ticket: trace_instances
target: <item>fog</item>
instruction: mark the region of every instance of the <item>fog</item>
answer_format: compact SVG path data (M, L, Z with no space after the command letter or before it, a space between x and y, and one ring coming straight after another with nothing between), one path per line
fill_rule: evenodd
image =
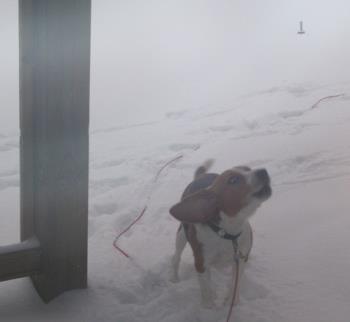
M0 120L0 133L18 132L19 122L19 109L18 86L19 82L18 77L18 16L17 1L7 0L0 0L0 41L1 45L0 56L0 85L0 109L1 113Z
M211 105L218 106L234 105L236 97L251 91L260 90L286 83L333 82L349 78L344 69L344 51L349 51L350 30L347 26L350 16L350 11L345 1L324 2L316 1L195 1L175 1L118 1L95 1L93 6L91 106L93 126L106 122L106 115L114 115L118 109L126 111L116 120L108 118L108 122L132 122L147 117L160 116L164 110L170 110ZM304 36L297 35L300 20L304 21L306 32Z
M350 54L350 12L348 3L344 0L327 1L277 0L257 1L229 0L213 1L194 0L160 1L138 1L94 0L92 11L91 108L91 128L142 122L161 118L166 111L213 106L222 107L234 105L237 98L250 92L265 90L272 87L294 84L320 85L349 80L348 72L344 67ZM0 37L1 43L0 104L2 113L0 124L2 132L18 130L18 33L17 0L0 0ZM297 35L300 20L304 21L305 35Z
M348 252L349 237L350 129L350 77L348 69L350 53L350 6L348 0L250 0L92 0L91 95L91 115L88 238L89 290L69 292L48 305L43 304L26 278L1 283L0 314L2 321L124 321L165 322L224 321L228 307L223 306L223 294L219 293L230 283L214 270L213 281L218 282L218 310L202 310L191 250L185 250L179 284L169 284L167 275L178 223L168 215L168 209L177 202L199 165L209 158L217 160L210 171L219 173L238 164L269 170L274 195L252 220L254 235L253 261L248 266L240 295L242 300L234 313L240 321L260 322L283 321L349 322L349 285L345 284L350 268L350 256L336 256ZM0 0L0 112L0 246L19 241L19 199L20 177L19 173L18 26L18 0ZM146 208L145 216L117 242L131 257L131 262L113 250L113 241ZM304 22L305 35L298 34L300 20Z

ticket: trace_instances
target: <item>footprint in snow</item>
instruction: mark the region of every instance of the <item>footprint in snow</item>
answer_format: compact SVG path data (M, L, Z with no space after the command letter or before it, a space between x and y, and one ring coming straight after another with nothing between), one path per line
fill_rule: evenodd
M255 138L261 138L261 137L273 135L279 133L279 131L275 130L268 130L264 131L260 131L254 132L251 134L243 134L239 136L231 137L230 140L243 140Z
M118 166L122 164L127 160L124 159L115 159L117 160L112 160L99 163L96 163L92 164L92 168L95 169L104 169L112 167L114 167Z
M116 126L112 127L96 129L91 132L92 135L103 133L118 132L120 131L132 129L142 127L153 125L159 122L155 121L151 121L149 122L137 123L133 124Z
M309 89L303 86L296 85L294 86L287 86L286 89L287 92L297 97L299 97L307 95L309 93Z
M113 202L106 202L102 203L97 203L93 204L90 210L90 214L93 216L111 215L115 213L117 210L119 208L117 203Z
M278 116L283 117L281 118L286 119L296 117L302 116L305 112L306 111L298 110L287 110L289 111L285 111L278 113Z
M19 147L19 143L14 141L10 141L12 142L6 142L1 145L0 146L0 152L6 152L11 150L16 149Z
M294 128L290 129L287 135L294 136L304 133L304 131L318 126L320 125L316 123L302 123L294 126Z
M14 175L18 175L18 172L20 171L13 169L15 170L9 170L1 172L0 173L0 178L14 176Z
M250 301L259 299L264 298L269 295L269 290L263 285L252 279L248 277L244 277L242 280L242 284L240 296L245 299Z
M88 237L90 238L97 232L99 227L98 223L96 223L96 220L92 219L89 218L88 221Z
M235 127L231 125L223 125L221 126L216 126L210 127L210 130L216 132L225 132L235 129Z
M118 233L122 231L127 227L135 220L136 216L140 215L142 209L136 209L127 212L119 213L118 214L114 220L113 226L115 231ZM123 238L125 238L131 236L133 232L133 230L132 229L123 234Z
M201 146L198 144L183 144L180 143L176 144L172 144L169 146L168 147L171 151L175 152L179 152L185 150L196 150Z
M165 114L168 119L172 119L176 120L182 117L190 111L185 109L183 110L171 112L169 112Z
M19 187L19 179L13 178L15 179L0 179L0 191L9 188L15 187Z
M121 177L117 178L109 178L97 180L91 180L90 183L90 187L94 192L95 193L99 194L100 193L104 193L115 189L122 186L128 185L131 181L128 177Z

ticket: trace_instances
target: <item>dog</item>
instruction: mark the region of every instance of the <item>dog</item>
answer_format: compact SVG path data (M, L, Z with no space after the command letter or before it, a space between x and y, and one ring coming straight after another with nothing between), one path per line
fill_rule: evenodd
M171 280L178 281L178 273L182 253L188 241L192 249L194 258L194 265L197 272L201 294L202 305L209 308L215 306L215 293L211 285L210 268L213 264L220 265L234 264L234 245L239 253L239 262L245 263L248 259L252 245L252 230L249 219L264 201L268 200L272 194L269 175L266 169L252 169L246 166L238 166L227 170L220 174L208 173L209 168L213 165L213 160L208 160L195 171L194 180L187 186L182 195L180 202L171 207L170 214L181 222L176 237L176 247L171 263ZM232 288L226 299L230 298L232 294Z

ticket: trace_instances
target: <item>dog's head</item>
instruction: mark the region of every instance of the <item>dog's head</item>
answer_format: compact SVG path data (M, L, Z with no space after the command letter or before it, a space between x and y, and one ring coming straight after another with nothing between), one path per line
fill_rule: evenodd
M244 166L240 166L225 171L216 177L212 184L208 188L200 190L188 196L184 196L182 200L171 208L170 212L174 217L183 222L196 223L204 223L217 218L220 213L229 217L235 217L247 208L251 214L265 201L271 196L272 192L270 185L270 178L268 172L264 169L253 169Z

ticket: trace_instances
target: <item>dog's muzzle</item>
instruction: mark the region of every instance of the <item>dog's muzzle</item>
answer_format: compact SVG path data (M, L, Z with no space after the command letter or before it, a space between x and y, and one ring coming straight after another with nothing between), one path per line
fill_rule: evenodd
M260 169L255 171L255 175L260 187L259 190L254 193L253 196L259 199L268 199L272 194L272 190L270 184L270 178L268 173L266 169Z

